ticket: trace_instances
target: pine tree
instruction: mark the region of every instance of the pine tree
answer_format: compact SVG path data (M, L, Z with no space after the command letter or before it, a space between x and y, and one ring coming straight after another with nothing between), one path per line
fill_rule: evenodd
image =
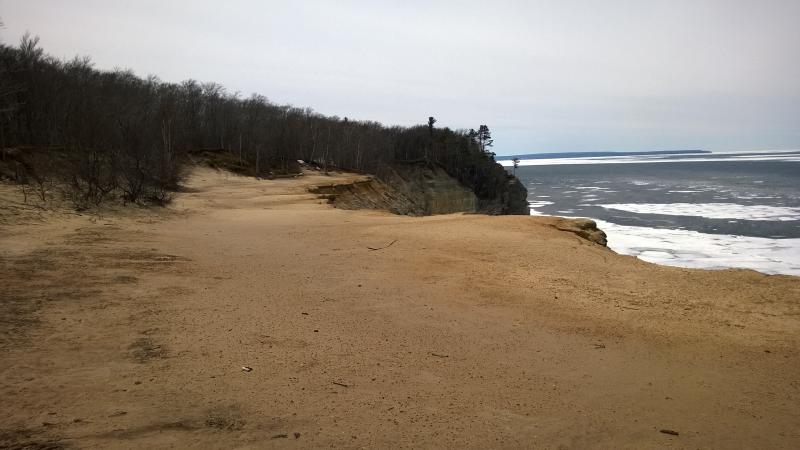
M480 149L482 152L487 153L487 147L492 147L493 141L491 137L491 133L487 125L480 125L479 129L477 133L477 138Z

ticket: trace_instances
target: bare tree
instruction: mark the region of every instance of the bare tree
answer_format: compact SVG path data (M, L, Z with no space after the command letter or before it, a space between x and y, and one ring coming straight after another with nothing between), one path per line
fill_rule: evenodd
M187 153L208 150L229 158L227 167L255 175L300 171L297 159L319 164L327 172L332 167L386 173L385 167L422 162L442 168L487 201L501 197L508 184L506 171L493 160L491 133L486 125L467 131L434 126L437 120L431 115L425 124L408 127L388 127L376 122L321 115L310 109L272 103L264 96L256 95L243 99L214 83L200 83L191 79L178 84L162 82L155 77L140 78L129 70L100 71L86 57L63 61L47 56L38 45L38 38L26 34L16 48L0 44L0 145L44 149L63 169L57 176L71 186L70 195L81 208L113 197L134 202L146 201L167 202L179 181Z

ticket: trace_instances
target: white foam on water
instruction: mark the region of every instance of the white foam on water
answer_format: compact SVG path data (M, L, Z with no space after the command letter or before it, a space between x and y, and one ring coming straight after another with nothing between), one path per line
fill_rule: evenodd
M730 219L764 221L787 221L800 220L800 208L760 205L744 205L729 203L668 203L662 204L640 203L631 203L629 204L606 204L601 206L608 209L645 214L653 214L700 217L710 219Z
M542 200L538 201L529 202L530 212L531 210L531 215L543 215L537 211L536 210L536 214L534 214L535 209L534 208L546 206L554 204L554 202Z
M750 200L755 199L778 199L781 197L775 196L766 196L755 194L741 194L737 196L742 199L746 199Z
M780 274L800 276L800 239L777 239L731 235L710 234L687 230L665 229L620 225L596 219L598 225L607 235L609 248L620 254L632 255L649 262L678 267L711 269L738 268L752 269L769 274Z

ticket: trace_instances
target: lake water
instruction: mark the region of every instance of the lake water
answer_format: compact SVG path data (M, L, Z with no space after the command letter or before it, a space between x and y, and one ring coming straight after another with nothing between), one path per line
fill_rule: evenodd
M609 247L618 253L634 255L646 261L675 266L699 268L748 268L771 274L787 274L800 276L800 152L723 153L688 155L670 155L524 160L515 173L528 189L532 214L593 218L608 235Z

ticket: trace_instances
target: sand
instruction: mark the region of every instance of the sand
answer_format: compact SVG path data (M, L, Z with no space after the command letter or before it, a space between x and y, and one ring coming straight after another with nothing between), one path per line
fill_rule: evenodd
M745 270L704 271L659 266L627 257L553 227L556 218L467 215L404 217L377 211L339 211L305 190L310 186L358 179L358 175L309 173L298 179L258 180L197 168L168 210L131 207L80 215L62 209L44 210L19 204L21 196L9 186L0 186L0 400L0 447L29 448L599 448L800 448L800 277L765 275Z

